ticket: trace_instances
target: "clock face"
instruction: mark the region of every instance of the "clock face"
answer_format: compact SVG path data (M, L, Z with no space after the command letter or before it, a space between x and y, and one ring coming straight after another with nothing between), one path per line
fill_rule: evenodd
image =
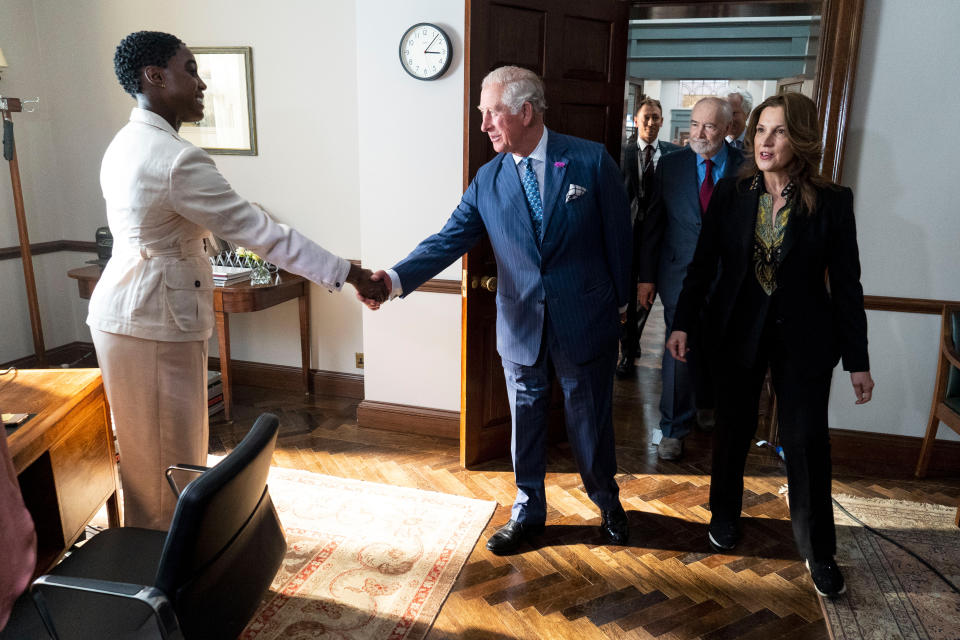
M435 80L444 74L450 65L452 54L452 49L450 40L445 32L435 25L427 23L419 23L411 27L404 33L399 46L399 54L402 67L413 77L422 80Z

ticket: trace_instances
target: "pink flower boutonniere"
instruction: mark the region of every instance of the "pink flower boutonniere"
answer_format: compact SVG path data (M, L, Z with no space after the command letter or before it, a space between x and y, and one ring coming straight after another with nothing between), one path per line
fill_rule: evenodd
M562 161L558 161L554 163L554 166L557 168L563 168L566 166L566 162Z

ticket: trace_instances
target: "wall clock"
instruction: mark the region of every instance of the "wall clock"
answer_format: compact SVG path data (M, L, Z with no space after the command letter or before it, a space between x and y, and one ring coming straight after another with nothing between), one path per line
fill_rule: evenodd
M418 23L408 28L403 35L399 45L399 55L401 64L406 72L413 77L422 80L435 80L442 76L448 69L452 59L452 48L450 39L443 29L433 24L427 23Z

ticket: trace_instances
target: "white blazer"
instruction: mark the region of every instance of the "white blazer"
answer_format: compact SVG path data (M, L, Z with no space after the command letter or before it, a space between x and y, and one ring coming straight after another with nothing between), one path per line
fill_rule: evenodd
M100 177L110 229L114 239L113 252L92 295L87 320L88 326L105 332L163 341L207 340L213 331L212 272L206 251L211 233L252 250L271 262L335 291L342 288L350 267L349 261L330 253L289 226L274 222L264 211L238 195L219 172L209 154L180 137L166 120L150 111L134 107L128 124L119 131L104 154Z

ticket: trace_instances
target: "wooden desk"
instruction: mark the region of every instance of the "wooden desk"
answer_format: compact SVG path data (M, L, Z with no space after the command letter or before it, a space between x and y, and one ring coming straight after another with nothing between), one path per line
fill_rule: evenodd
M219 346L225 417L229 421L232 416L232 396L230 366L229 313L238 313L259 311L296 298L299 302L300 335L303 385L305 393L310 391L310 354L309 347L310 333L309 298L310 282L301 276L280 271L281 284L252 286L247 282L214 289L214 308ZM88 300L100 276L100 268L95 265L68 270L68 276L78 280L79 296Z
M85 526L106 502L108 509L109 526L120 526L117 492L119 482L110 417L99 369L23 369L0 377L0 404L6 412L37 414L6 437L25 503L34 520L38 541L37 575L46 572L84 532Z

